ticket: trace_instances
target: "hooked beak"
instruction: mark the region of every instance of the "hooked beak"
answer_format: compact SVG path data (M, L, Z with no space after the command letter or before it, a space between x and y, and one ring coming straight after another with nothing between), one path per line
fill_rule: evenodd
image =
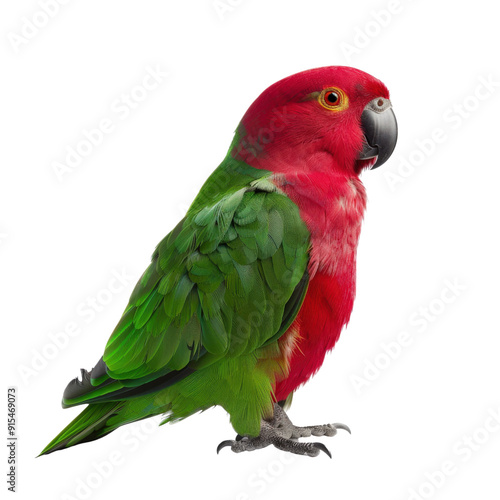
M365 160L376 158L375 164L370 168L373 169L379 167L390 157L396 145L397 139L397 123L390 100L380 97L369 102L365 107L361 115L361 123L364 135L364 143L358 159Z

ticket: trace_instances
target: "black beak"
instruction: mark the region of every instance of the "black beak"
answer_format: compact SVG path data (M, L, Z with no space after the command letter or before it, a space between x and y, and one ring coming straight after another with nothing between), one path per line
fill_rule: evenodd
M361 123L365 140L358 159L362 160L366 160L377 157L376 163L372 167L372 169L379 167L390 157L396 145L398 132L397 127L397 123L390 100L380 97L369 102L364 109L361 115Z

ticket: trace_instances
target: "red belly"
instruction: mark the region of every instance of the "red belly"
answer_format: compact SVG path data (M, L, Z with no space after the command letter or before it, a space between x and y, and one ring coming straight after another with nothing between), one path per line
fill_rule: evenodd
M334 277L317 272L311 281L303 304L296 319L288 331L280 340L280 344L284 345L291 340L287 337L298 331L298 335L295 339L295 345L289 357L289 374L287 378L276 383L275 392L275 401L283 400L300 385L307 381L322 365L326 353L333 348L339 337L342 329L349 319L353 304L355 289L354 265L350 272L346 272L340 277Z

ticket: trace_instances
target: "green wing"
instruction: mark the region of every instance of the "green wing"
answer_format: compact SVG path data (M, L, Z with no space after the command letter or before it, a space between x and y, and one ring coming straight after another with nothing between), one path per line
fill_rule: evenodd
M63 406L131 398L166 387L223 357L235 357L249 353L278 339L286 330L297 314L307 289L307 268L309 245L309 233L299 214L298 207L265 177L251 179L246 173L238 178L240 184L232 182L230 190L218 190L211 205L206 203L209 188L220 185L224 172L209 179L185 218L157 247L150 264L133 291L127 308L107 343L103 357L91 372L82 371L82 381L75 379L68 385L63 398ZM269 172L259 171L259 175L269 176Z

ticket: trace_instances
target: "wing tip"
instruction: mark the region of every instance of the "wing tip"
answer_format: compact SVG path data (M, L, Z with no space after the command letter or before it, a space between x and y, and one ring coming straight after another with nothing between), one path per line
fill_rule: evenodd
M89 371L85 369L80 369L80 377L76 377L68 383L64 391L62 401L62 407L66 408L77 405L82 403L78 399L92 391L107 374L107 367L102 357L101 357L95 366Z

